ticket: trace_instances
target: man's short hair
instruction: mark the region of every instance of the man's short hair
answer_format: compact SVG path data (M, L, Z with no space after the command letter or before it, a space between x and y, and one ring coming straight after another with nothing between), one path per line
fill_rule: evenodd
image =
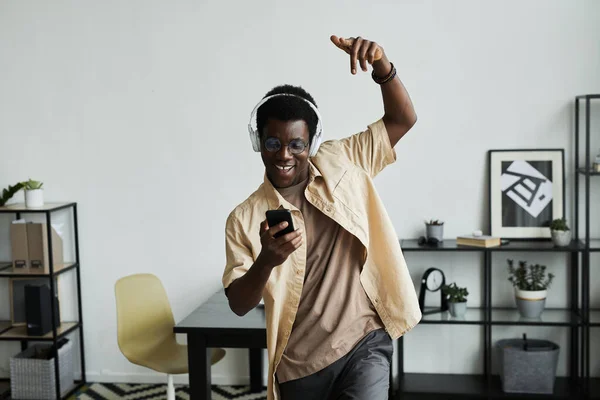
M278 96L268 100L258 108L256 119L258 132L262 138L264 128L270 118L283 121L289 121L304 120L308 126L309 134L309 141L311 144L317 128L318 118L313 109L305 101L293 96ZM269 91L263 98L273 95L286 93L301 97L309 101L316 107L317 106L312 96L301 87L289 85L280 85Z

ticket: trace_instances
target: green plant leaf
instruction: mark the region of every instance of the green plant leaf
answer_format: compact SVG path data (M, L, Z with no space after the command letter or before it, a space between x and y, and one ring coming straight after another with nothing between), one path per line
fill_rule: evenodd
M3 189L2 194L0 198L0 206L4 206L16 193L24 187L23 182L19 182L14 185L9 185L8 188Z
M538 264L528 265L526 261L519 261L519 266L515 268L513 260L508 259L509 280L514 287L521 290L534 291L545 290L549 288L553 280L554 276L552 273L546 273L547 266Z
M26 190L33 190L42 188L43 182L39 181L34 181L36 180L29 179L28 181L22 182Z

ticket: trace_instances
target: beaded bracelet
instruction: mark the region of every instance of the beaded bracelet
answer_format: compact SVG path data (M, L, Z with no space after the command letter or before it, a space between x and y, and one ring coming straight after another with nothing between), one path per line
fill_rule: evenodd
M386 83L395 78L397 72L395 67L393 63L391 61L390 63L392 68L391 69L390 73L386 76L381 78L377 76L376 76L374 71L372 71L372 77L375 82L381 85Z

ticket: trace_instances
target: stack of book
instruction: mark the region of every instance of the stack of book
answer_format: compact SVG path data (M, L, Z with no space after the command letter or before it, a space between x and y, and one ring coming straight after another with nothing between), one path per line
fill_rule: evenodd
M457 237L456 241L457 245L469 246L482 247L493 247L501 245L501 237L496 237L485 235L476 236L472 235L463 235Z

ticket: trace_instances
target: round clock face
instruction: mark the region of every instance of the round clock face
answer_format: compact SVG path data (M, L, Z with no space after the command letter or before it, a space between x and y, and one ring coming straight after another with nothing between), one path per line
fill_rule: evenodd
M443 284L443 280L444 281L442 272L439 270L433 270L428 276L426 282L426 286L429 291L436 291L440 289Z

